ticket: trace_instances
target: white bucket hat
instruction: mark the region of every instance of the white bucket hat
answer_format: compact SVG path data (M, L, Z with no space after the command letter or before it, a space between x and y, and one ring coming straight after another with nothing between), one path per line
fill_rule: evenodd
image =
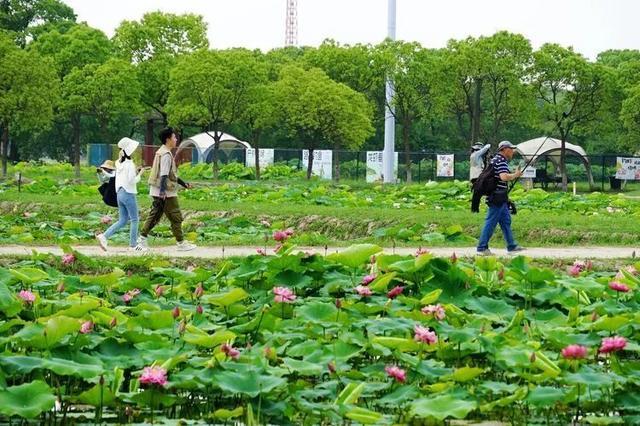
M118 147L124 151L127 156L131 156L134 151L136 150L140 143L136 141L127 137L123 137L118 143Z

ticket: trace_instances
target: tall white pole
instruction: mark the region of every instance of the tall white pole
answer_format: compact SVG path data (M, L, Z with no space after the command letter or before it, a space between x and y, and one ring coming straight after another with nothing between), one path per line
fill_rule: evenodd
M394 169L394 165L395 157L394 153L395 149L395 119L393 115L393 111L390 107L394 94L394 85L392 80L387 75L385 93L386 98L385 117L384 152L383 153L383 173L384 183L391 183L395 182ZM396 39L396 0L388 0L388 38L392 40Z

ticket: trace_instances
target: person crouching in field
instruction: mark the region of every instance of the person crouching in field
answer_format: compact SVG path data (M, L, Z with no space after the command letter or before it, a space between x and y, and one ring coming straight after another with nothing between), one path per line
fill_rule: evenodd
M177 250L182 251L188 251L197 248L194 244L184 240L182 228L183 217L178 202L178 184L188 189L193 187L178 177L176 164L172 152L177 144L177 138L173 128L166 128L160 132L161 147L156 151L148 182L150 186L150 194L153 199L151 209L142 230L137 246L147 249L148 245L147 239L150 232L157 224L165 214L171 224L171 229L177 243Z
M136 197L137 193L137 186L144 169L136 170L136 167L131 157L139 145L137 141L124 137L117 143L120 150L119 158L116 162L115 167L115 188L117 195L117 202L119 210L119 220L113 224L103 233L95 236L101 248L106 252L108 245L108 239L115 233L130 222L130 237L129 244L131 249L135 251L144 251L137 246L139 215Z
M113 160L105 160L96 170L98 180L100 184L107 183L111 178L115 176L114 171L115 173L115 166Z

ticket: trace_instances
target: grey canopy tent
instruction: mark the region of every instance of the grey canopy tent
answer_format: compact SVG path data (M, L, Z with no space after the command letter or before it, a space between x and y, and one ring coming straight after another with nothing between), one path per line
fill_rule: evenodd
M541 158L545 158L549 160L553 163L556 170L559 170L560 163L561 141L552 137L541 137L529 140L516 145L516 150L524 159L527 163L531 160L531 166L535 167L536 162ZM565 150L566 154L576 156L580 159L585 167L589 184L593 189L594 183L590 163L586 153L583 148L577 145L565 142Z

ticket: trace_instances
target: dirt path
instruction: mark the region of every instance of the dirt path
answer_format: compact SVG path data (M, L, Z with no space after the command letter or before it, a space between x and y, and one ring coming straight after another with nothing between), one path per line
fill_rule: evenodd
M534 258L554 258L577 259L600 258L631 258L640 255L640 247L535 247L519 253ZM147 254L159 256L172 257L215 258L237 256L244 256L256 254L256 247L240 246L223 247L219 246L201 246L192 251L182 252L176 251L174 246L153 247ZM56 246L29 246L8 245L0 247L0 256L13 255L30 255L33 250L42 253L62 254L62 250ZM90 256L138 256L140 253L132 252L124 247L111 247L108 252L104 252L96 245L76 245L72 247L83 254ZM438 256L450 256L455 252L457 256L474 256L476 252L475 247L441 247L427 249ZM383 249L385 253L414 254L418 248L398 247L394 249L388 247ZM324 247L299 247L303 251L325 254ZM500 257L509 256L504 248L492 250L495 255ZM325 251L332 254L345 248L330 247ZM266 250L271 255L274 249L270 248Z

